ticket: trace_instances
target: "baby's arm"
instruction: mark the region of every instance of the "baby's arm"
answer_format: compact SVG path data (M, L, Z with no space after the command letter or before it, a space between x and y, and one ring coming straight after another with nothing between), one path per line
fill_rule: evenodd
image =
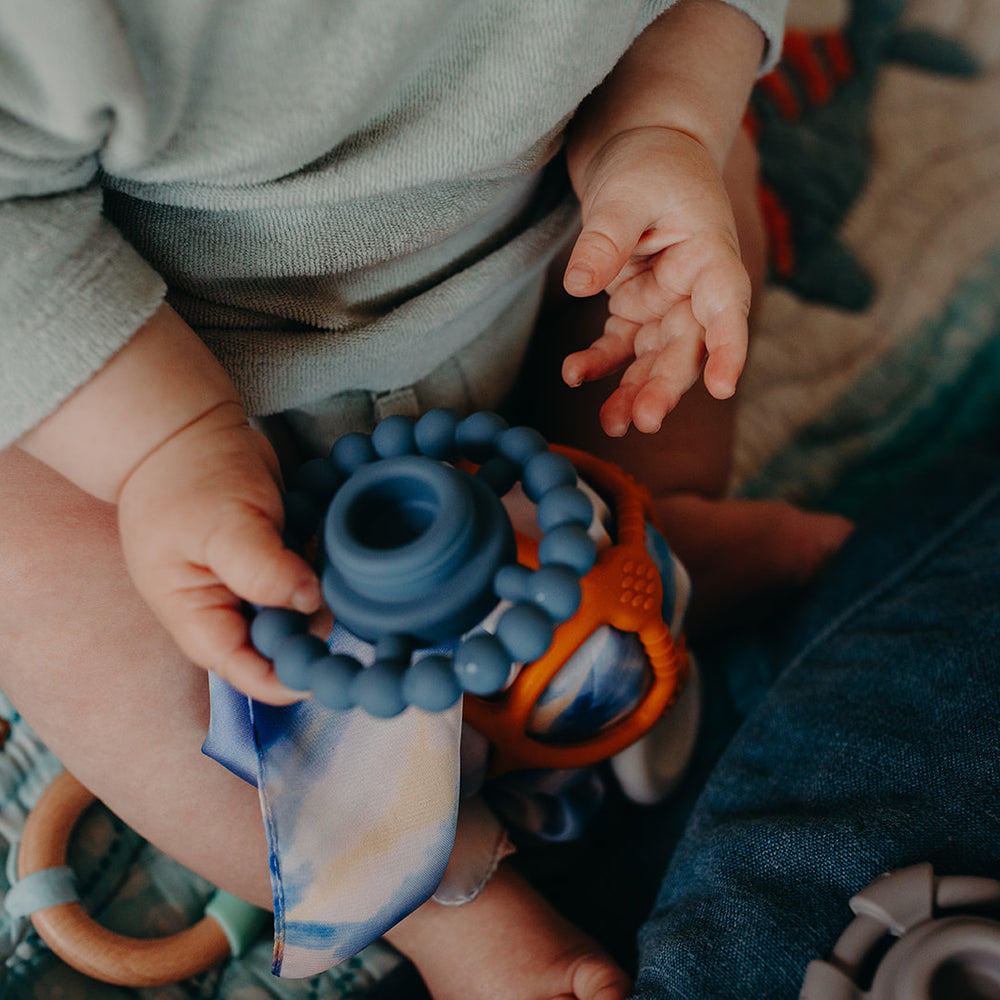
M201 666L213 669L246 693L265 701L288 702L297 698L277 681L269 664L249 647L241 600L313 612L320 603L319 585L309 565L281 544L282 509L277 461L267 441L250 427L233 385L212 354L179 316L164 304L96 376L17 443L98 499L117 504L122 545L133 582L184 652Z
M588 348L564 359L563 378L571 386L626 368L619 386L601 408L601 422L608 435L621 436L632 422L640 431L653 432L697 377L706 358L703 381L716 398L732 396L745 360L751 285L742 264L732 213L720 174L762 59L764 34L748 16L720 0L680 0L641 34L604 83L582 106L571 127L567 146L570 175L582 205L583 229L570 258L564 280L567 291L578 297L608 290L610 314L603 335Z

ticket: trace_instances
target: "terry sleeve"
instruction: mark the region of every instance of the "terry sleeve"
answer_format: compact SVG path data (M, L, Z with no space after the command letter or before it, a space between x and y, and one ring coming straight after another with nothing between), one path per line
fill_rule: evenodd
M774 68L780 58L788 5L788 0L722 0L730 5L744 12L758 24L765 35L766 45L764 56L758 74L762 76ZM677 0L650 0L644 12L643 28Z
M780 58L787 12L788 0L725 0L731 5L741 10L758 23L764 33L766 40L766 47L759 74L764 75L774 68Z
M0 448L29 430L99 370L157 308L166 292L164 282L103 216L100 171L113 161L119 168L141 163L154 146L147 89L113 5L105 0L77 0L67 4L46 0L6 0L0 7Z

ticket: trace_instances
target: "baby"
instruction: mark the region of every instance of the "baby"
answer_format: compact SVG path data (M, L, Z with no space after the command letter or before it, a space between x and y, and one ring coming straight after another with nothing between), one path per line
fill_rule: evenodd
M751 290L726 182L740 218L751 221L752 159L735 140L752 80L777 55L782 0L451 4L204 3L22 2L5 4L0 120L4 405L0 603L0 686L67 767L139 833L215 883L264 907L272 902L256 792L200 753L208 715L207 669L258 700L284 705L296 699L248 644L244 601L316 612L322 599L312 567L282 544L281 472L273 446L247 418L281 414L280 429L309 451L388 412L417 412L432 405L496 406L509 388L534 323L546 270L574 223L560 181L567 171L583 214L563 283L576 298L609 292L600 335L565 358L561 375L570 386L623 372L599 414L611 444L597 444L578 403L570 413L576 440L621 462L655 490L670 538L712 595L719 568L751 551L779 584L810 576L848 530L838 518L717 500L728 456L729 408L746 356ZM387 935L415 963L435 998L622 1000L629 978L599 947L563 920L504 862L472 903L453 908L427 901ZM676 546L678 520L693 540Z

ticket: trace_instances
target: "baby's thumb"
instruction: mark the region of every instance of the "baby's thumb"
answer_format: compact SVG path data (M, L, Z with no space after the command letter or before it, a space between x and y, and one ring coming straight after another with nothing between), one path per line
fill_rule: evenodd
M584 218L583 229L574 246L564 277L564 287L569 294L576 296L592 295L606 288L618 275L630 258L647 225L631 213L628 206L620 202L595 204Z
M322 601L319 582L313 570L303 558L286 548L274 523L262 513L248 511L241 517L231 519L214 533L206 548L207 562L219 578L234 594L251 603L276 607L286 607L308 614L317 611Z

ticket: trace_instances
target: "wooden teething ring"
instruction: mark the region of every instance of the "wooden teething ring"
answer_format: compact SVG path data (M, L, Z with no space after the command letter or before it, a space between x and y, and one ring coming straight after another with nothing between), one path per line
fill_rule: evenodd
M205 970L230 956L229 942L219 923L208 914L186 930L166 937L145 939L120 935L105 928L88 915L79 902L65 902L36 911L30 916L35 929L51 950L71 966L89 977L117 985L133 987L164 985L184 980ZM51 783L27 817L18 850L18 876L23 878L39 870L66 865L68 843L76 823L95 798L74 776L64 771Z

